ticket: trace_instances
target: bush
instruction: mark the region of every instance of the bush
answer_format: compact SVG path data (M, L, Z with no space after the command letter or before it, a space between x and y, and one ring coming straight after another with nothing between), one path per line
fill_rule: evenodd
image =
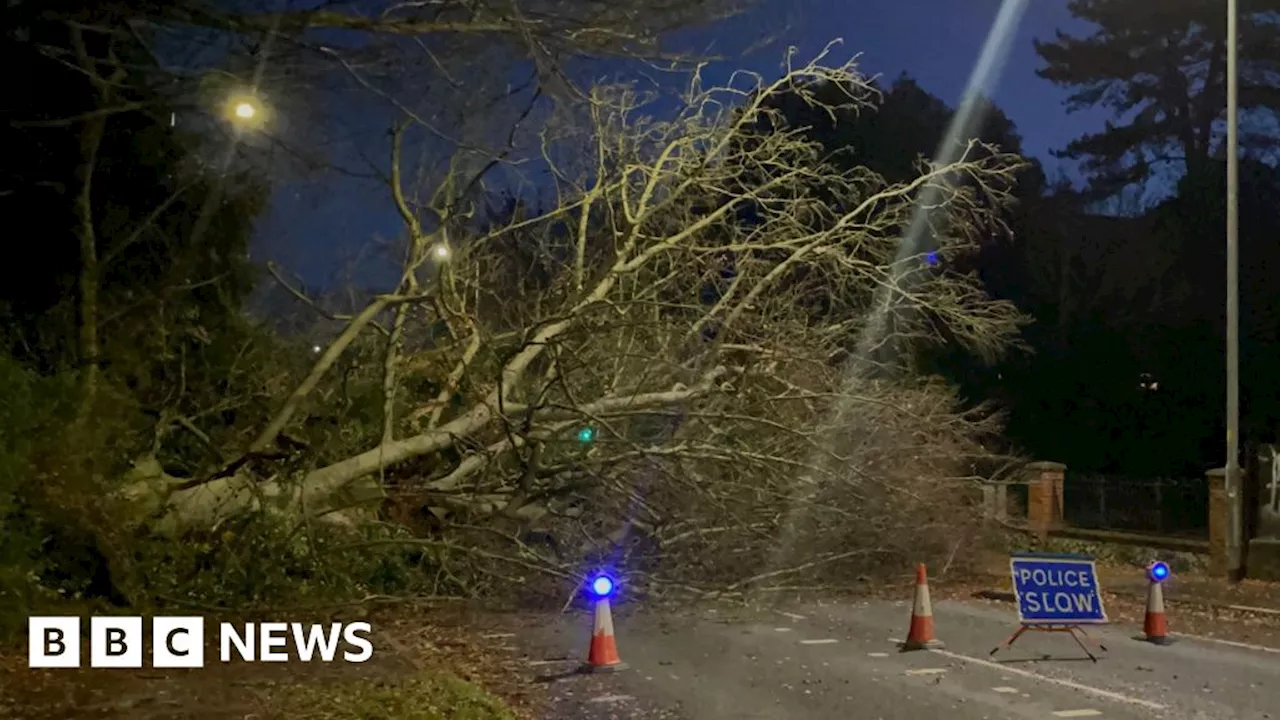
M340 603L373 595L450 592L457 588L428 586L427 581L438 573L431 557L405 554L394 541L407 535L403 528L373 523L351 531L323 523L300 522L265 510L240 515L207 532L189 533L178 542L154 537L135 541L129 575L139 598L159 606L189 606L207 610L218 609L247 610Z
M68 416L73 396L71 386L61 377L43 377L21 366L6 355L0 354L0 423L0 610L0 638L22 630L25 617L66 595L67 588L56 582L57 559L48 552L56 532L40 503L33 498L39 488L39 480L35 476L34 458L42 446L42 439L58 432L58 427Z
M320 523L287 522L267 511L244 514L216 528L174 540L154 537L124 521L131 509L113 502L118 484L139 459L156 459L180 474L209 461L208 450L184 430L157 437L157 417L144 409L141 389L117 385L118 372L103 375L90 422L75 423L80 391L73 373L39 374L7 355L0 356L0 504L0 640L22 632L26 616L75 603L90 607L109 603L147 609L177 602L231 608L338 600L420 588L422 578L437 574L430 557L407 555L391 544L371 544L402 532L374 524L354 536ZM200 387L195 370L186 373L188 406L177 412L193 412L219 394L251 397L289 371L296 353L250 326L238 335L230 333L205 349ZM238 422L215 416L207 433L221 447L241 445L244 426L255 427L273 403L241 403ZM332 438L318 438L316 444L332 450L341 448ZM257 362L251 370L224 370L249 360Z

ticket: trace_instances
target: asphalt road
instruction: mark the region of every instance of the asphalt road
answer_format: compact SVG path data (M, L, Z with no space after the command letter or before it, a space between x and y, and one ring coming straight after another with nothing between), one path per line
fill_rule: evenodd
M902 653L897 649L910 617L910 603L875 602L805 606L759 611L695 610L677 616L615 611L618 647L629 669L618 674L586 676L570 674L588 646L591 621L586 615L570 616L529 632L536 651L531 659L558 699L556 719L611 720L667 718L686 720L1048 720L1052 718L1231 720L1280 720L1280 651L1183 637L1163 648L1136 640L1137 628L1113 625L1090 631L1109 650L1094 664L1066 634L1029 633L991 659L988 654L1015 629L1013 606L993 602L941 602L934 604L936 624L946 650Z

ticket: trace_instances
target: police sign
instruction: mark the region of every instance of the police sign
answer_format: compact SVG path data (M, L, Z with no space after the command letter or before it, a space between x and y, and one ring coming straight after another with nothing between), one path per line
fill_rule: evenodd
M1094 560L1088 556L1059 554L1017 553L1011 557L1011 569L1014 591L1018 604L1019 620L1023 625L1068 625L1103 624L1108 622L1102 601Z

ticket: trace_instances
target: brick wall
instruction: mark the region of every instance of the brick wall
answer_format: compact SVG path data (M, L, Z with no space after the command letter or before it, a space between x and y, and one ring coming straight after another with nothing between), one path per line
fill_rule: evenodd
M1028 527L1043 541L1047 539L1050 529L1061 525L1063 518L1063 498L1066 466L1060 463L1041 461L1031 463L1026 466L1028 493L1027 511Z
M1039 461L1025 465L1025 480L1028 489L1027 510L1027 522L1029 530L1043 541L1047 539L1051 530L1061 527L1064 523L1064 498L1066 465L1057 462ZM1225 468L1207 471L1209 490L1208 524L1209 532L1210 569L1211 574L1222 576L1227 573L1227 543L1230 519L1225 480Z
M1209 470L1206 474L1209 485L1209 547L1210 555L1209 572L1213 575L1222 576L1228 572L1227 561L1227 549L1230 518L1230 508L1226 492L1226 472L1224 468Z

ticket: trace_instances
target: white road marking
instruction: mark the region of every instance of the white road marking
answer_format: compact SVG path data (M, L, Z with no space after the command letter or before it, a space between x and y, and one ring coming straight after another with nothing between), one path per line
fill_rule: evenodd
M914 669L905 671L905 674L910 675L929 675L942 674L947 672L947 669L943 668L923 668L919 669Z
M587 702L598 703L608 703L629 701L635 699L631 696L627 695L603 695L591 699Z
M1182 633L1168 633L1171 635L1178 637L1221 644L1233 647L1271 653L1275 653L1280 654L1280 648L1277 648L1242 642Z
M990 668L1000 672L1034 679L1081 691L1117 702L1157 710L1165 710L1168 706L1115 692L1063 679L1046 676L1023 669L1002 664L992 661L943 650L934 649L929 651L941 656Z
M892 638L888 638L888 642L895 644L899 644L903 642L900 638L894 638L890 637Z
M560 664L568 663L574 661L569 659L558 659L560 660L551 659L549 660L530 660L526 663L531 666L542 666Z
M1080 709L1078 710L1072 710L1056 711L1052 714L1058 717L1070 718L1079 717L1093 717L1103 715L1100 711L1092 709Z
M1258 613L1274 615L1280 615L1280 610L1253 606L1235 605L1227 605L1226 608L1230 609L1254 613Z
M815 645L834 644L838 642L838 639L828 638L826 639L808 639L800 641L801 644L810 645Z
M805 616L793 613L787 612L780 612L780 614L790 619L798 621L805 620Z
M886 658L890 656L888 653L876 652L870 652L866 654L870 657L881 658Z
M1016 688L1007 686L993 687L992 689L994 692L1008 694L1016 694L1019 692Z
M792 628L782 627L778 627L774 629L776 630L774 631L782 633L785 632L791 632Z

